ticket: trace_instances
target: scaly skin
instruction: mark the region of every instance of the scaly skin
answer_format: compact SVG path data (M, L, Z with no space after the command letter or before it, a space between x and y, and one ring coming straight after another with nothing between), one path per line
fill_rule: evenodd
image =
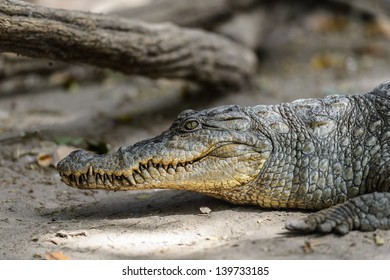
M298 100L291 103L269 106L242 107L236 106L225 106L196 112L191 110L181 113L169 129L157 137L139 142L132 146L119 149L115 154L99 155L84 151L73 152L57 165L64 183L81 189L131 190L152 188L189 190L207 194L237 204L252 204L267 208L282 208L320 210L303 220L286 222L286 229L309 232L336 232L344 234L353 229L365 230L390 229L390 146L390 82L380 85L371 92L363 95L349 96L331 96L321 99Z

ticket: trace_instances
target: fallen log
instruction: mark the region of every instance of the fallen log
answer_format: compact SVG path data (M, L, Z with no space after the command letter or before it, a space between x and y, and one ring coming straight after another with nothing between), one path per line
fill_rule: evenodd
M236 89L243 88L249 84L256 67L256 58L252 51L221 36L199 30L183 28L168 23L162 24L150 24L139 21L120 18L108 15L103 15L42 7L21 1L3 0L0 9L0 51L17 53L25 56L45 58L76 63L84 63L100 67L104 67L130 74L136 74L148 76L153 78L160 77L189 79L207 85L229 87Z

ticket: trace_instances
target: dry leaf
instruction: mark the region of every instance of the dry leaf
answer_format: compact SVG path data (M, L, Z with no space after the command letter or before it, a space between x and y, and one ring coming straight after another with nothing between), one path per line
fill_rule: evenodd
M321 241L317 240L306 240L302 248L304 252L304 253L309 254L314 252L315 251L315 247L317 247L325 244Z
M366 28L366 32L367 36L376 37L386 38L390 38L390 22L388 19L384 18L377 18L377 19L368 24Z
M67 238L77 236L88 236L88 232L84 230L69 232L67 232L63 230L56 232L55 236L63 238Z
M45 153L39 153L37 157L37 162L39 166L44 167L48 167L52 165L53 165L53 159L52 155Z
M257 224L261 225L263 223L264 219L260 219L256 221L257 223Z
M379 235L378 234L374 234L374 241L377 246L381 246L385 244L385 240Z
M206 214L206 215L211 213L212 212L210 208L209 207L205 207L203 206L199 208L199 209L202 214Z
M64 252L58 251L56 252L46 252L45 255L45 259L48 260L69 260L71 259L67 256L62 253Z
M305 241L305 242L302 248L305 254L309 254L314 252L314 250L311 242L309 241Z
M38 253L34 253L33 258L36 259L42 259L42 255Z
M56 166L59 161L64 158L68 155L73 151L77 150L77 148L69 146L61 145L60 145L53 151L38 154L37 158L37 162L39 166L43 167Z

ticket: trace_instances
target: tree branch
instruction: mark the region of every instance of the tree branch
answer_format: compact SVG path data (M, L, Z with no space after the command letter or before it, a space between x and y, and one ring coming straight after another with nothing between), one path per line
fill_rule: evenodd
M248 85L256 66L256 57L252 52L220 36L198 30L180 28L171 24L147 24L139 21L127 20L110 16L42 7L19 1L3 0L0 9L0 52L14 52L25 56L46 58L70 62L85 63L101 67L106 67L129 74L139 74L151 77L186 78L205 84L238 88Z
M198 0L194 1L172 0L154 0L138 7L126 8L112 11L112 13L128 18L133 18L148 22L171 22L180 26L193 27L200 27L208 29L214 26L216 22L223 20L232 16L239 10L253 8L258 2L258 0Z

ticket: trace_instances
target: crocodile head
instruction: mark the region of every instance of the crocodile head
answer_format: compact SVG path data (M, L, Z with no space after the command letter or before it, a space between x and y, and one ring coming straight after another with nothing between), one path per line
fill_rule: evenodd
M80 150L72 153L60 162L57 167L64 183L77 188L86 189L127 190L156 188L163 189L178 189L196 191L238 203L249 202L249 198L245 199L247 188L257 177L262 169L272 150L272 144L270 139L258 132L257 126L243 108L236 106L224 106L208 110L200 111L188 110L181 113L169 129L157 137L139 142L132 146L119 148L117 152L105 155L99 155L89 152Z

